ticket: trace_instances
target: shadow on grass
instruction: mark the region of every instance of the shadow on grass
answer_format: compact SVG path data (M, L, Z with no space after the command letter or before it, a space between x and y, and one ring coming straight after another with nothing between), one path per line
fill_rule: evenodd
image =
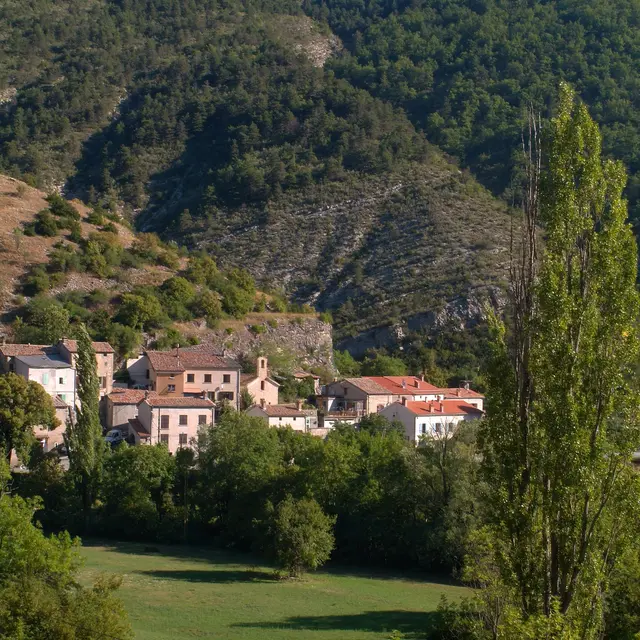
M206 583L223 583L270 582L276 581L273 574L266 571L252 570L181 570L150 570L148 571L135 571L136 574L154 578L191 582Z
M372 611L349 615L309 616L292 617L276 622L237 623L231 626L239 628L310 630L326 631L330 630L353 631L363 631L377 633L391 632L395 630L399 631L407 637L425 637L425 635L438 619L439 614L435 612L420 612L412 611L393 610L389 611Z

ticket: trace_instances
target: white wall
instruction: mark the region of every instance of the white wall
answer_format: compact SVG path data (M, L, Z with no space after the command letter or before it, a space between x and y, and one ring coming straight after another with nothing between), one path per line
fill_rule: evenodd
M71 367L67 368L56 368L52 369L36 368L32 368L18 360L15 360L15 372L26 379L37 382L42 385L47 393L53 397L57 395L61 397L68 405L73 406L75 401L75 371Z
M147 356L144 354L136 358L127 359L126 365L130 378L132 384L148 385L150 381L147 376L147 372L150 368L150 364Z

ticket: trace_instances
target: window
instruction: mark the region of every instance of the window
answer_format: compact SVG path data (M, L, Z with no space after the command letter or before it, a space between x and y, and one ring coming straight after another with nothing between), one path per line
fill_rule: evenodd
M261 368L265 368L266 362L264 359L261 359Z
M150 372L148 368L146 371L146 378L149 379L150 377Z
M422 435L426 434L427 430L427 426L426 423L423 423L420 427L420 431Z
M167 387L167 391L170 392L175 392L176 389L175 384L168 384Z
M221 399L228 400L233 400L234 398L234 393L232 392L222 392L219 394Z
M210 391L206 393L209 400L214 400L215 398L215 393Z
M65 402L66 402L66 394L59 394L60 399Z
M231 381L231 375L229 374L223 374L223 383L226 384L230 383Z
M107 378L105 377L100 377L100 387L104 389L105 387L106 389L106 384Z
M160 425L162 429L168 429L169 427L169 416L167 415L162 415L160 421Z
M59 377L59 383L60 385L64 385L64 377Z
M187 434L185 433L180 433L179 436L179 443L182 447L182 445L187 445Z
M199 415L198 418L198 424L201 425L206 425L207 423L207 415Z
M167 434L161 434L160 438L160 442L168 446L169 442L169 435Z
M180 415L179 418L179 425L184 426L188 424L188 416L186 415Z
M265 389L265 382L263 381L262 380L260 384L261 386L261 391L264 391Z
M282 421L282 417L281 417L278 418L280 423Z
M210 374L204 374L204 382L207 383L211 383L212 381L212 375Z
M195 374L187 374L187 382L190 383L194 383L195 381Z
M435 433L437 434L441 434L442 430L442 424L440 423L436 423L435 426Z
M42 384L45 385L49 383L49 373L43 373L42 378Z

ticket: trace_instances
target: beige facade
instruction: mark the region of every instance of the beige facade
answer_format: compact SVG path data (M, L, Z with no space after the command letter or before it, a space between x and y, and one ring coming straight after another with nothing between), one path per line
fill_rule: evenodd
M153 369L150 369L150 389L160 394L167 394L181 396L184 394L184 378L182 372L157 372Z
M242 375L241 385L242 389L246 389L253 399L253 403L257 405L274 405L278 404L279 397L278 396L279 384L269 377L268 362L267 357L258 357L256 364L256 376L246 375Z
M104 408L104 423L107 429L118 428L126 431L129 427L129 421L137 417L138 413L138 405L144 400L146 392L142 390L124 389L120 391L114 391L102 400Z
M149 435L148 444L164 443L172 454L180 448L191 447L197 436L199 430L213 424L215 419L215 404L209 400L200 398L175 398L159 396L145 398L139 405L137 419Z
M109 394L113 389L113 381L115 365L115 354L113 349L109 343L101 342L93 342L92 346L96 352L97 374L99 380L100 392L100 397ZM77 354L77 341L64 339L58 343L57 348L62 357L72 364L73 368L76 368Z

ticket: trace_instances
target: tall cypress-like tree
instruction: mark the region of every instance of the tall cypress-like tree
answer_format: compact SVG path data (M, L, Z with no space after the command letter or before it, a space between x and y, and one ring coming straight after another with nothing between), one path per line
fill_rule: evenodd
M99 418L99 386L96 357L90 338L85 326L81 324L77 332L78 353L76 363L77 395L80 405L76 411L76 420L67 425L67 436L69 448L70 469L81 498L85 528L88 524L88 517L99 487L106 447Z
M531 147L521 251L513 266L510 330L495 320L494 354L488 378L488 413L481 436L494 555L503 586L511 591L512 607L504 619L506 637L595 638L600 628L608 575L628 536L640 497L637 477L630 469L631 452L639 446L638 395L632 373L638 357L637 321L640 309L636 283L637 250L622 193L627 179L622 164L602 159L599 129L568 86L562 85L560 104L541 155L535 142ZM544 251L538 249L539 224L545 231ZM536 127L532 125L533 141L538 141Z

